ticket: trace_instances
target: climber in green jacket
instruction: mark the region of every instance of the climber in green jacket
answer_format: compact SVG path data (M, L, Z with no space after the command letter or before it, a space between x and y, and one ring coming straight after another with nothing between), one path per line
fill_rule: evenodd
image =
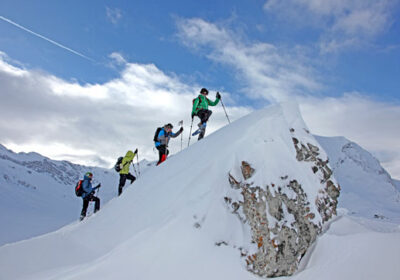
M122 167L121 171L119 172L120 176L119 186L118 191L118 195L120 195L122 194L122 190L125 185L127 179L129 179L131 181L131 185L136 179L136 177L132 175L129 171L130 164L131 164L138 151L136 148L135 152L133 152L130 150L127 152L121 163Z
M192 115L192 119L196 116L200 117L199 129L195 131L192 135L193 136L194 136L200 133L198 140L202 139L204 136L207 122L213 111L209 110L208 111L208 106L216 106L221 98L221 97L218 91L216 94L216 100L212 102L207 98L208 92L207 88L202 88L199 95L193 102L193 107L191 117Z

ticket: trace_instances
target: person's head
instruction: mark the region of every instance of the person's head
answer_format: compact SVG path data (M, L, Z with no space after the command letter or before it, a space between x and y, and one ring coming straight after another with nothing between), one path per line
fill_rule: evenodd
M128 150L125 156L125 157L129 159L133 159L134 155L134 153L130 150Z
M201 94L205 96L209 95L208 94L208 90L206 88L202 88L200 91L200 95Z
M169 123L164 126L167 132L171 132L173 128L173 125L170 123Z
M85 178L86 179L92 180L91 179L93 178L93 174L90 172L86 172L84 176Z

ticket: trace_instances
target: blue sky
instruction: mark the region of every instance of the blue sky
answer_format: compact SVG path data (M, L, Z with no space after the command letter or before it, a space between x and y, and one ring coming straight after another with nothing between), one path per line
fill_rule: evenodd
M189 101L180 105L190 107L190 100L195 97L200 87L222 92L233 118L237 118L253 110L275 102L296 98L303 112L303 117L315 133L326 135L343 135L359 143L374 153L396 176L400 177L400 146L395 144L397 136L393 131L400 131L398 122L400 101L400 8L399 1L379 0L357 0L345 1L323 0L173 1L15 1L3 0L0 4L0 48L3 65L4 81L9 81L10 72L26 71L29 75L12 76L24 85L2 85L3 98L13 98L3 93L8 90L20 92L19 99L48 91L63 96L74 96L73 91L82 93L82 102L113 97L132 110L131 117L139 120L128 123L137 127L141 117L135 112L143 110L158 110L162 122L171 115L173 120L186 117L188 109L178 108L177 102L161 102L157 108L159 98ZM25 123L21 120L12 128L3 129L8 133L0 138L0 142L18 150L35 149L50 156L78 158L82 148L72 141L34 136L40 132L31 130L32 137L22 137ZM54 119L71 129L74 124L65 124L66 115L52 111L54 99L49 97L47 106L43 104L43 111L49 110ZM136 138L120 142L125 149L134 140L152 158L151 146L143 139ZM153 104L145 103L140 109L122 100L128 96L138 104L137 98L154 100ZM223 112L217 108L213 130L224 125ZM28 104L18 103L14 94L15 102L11 100L9 106L15 106L14 111L26 112ZM94 162L106 164L119 152L115 150ZM104 154L105 147L98 148L84 147L87 154ZM80 116L82 122L97 124L96 120L86 116ZM44 140L54 144L50 152L42 147ZM326 111L333 108L342 115L342 119ZM147 128L138 129L140 135L149 133ZM33 112L41 123L40 112ZM149 93L143 96L134 89ZM112 107L104 107L104 111L113 111Z

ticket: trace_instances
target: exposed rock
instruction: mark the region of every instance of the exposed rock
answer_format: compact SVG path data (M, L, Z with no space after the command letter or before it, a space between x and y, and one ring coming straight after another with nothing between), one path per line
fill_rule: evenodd
M335 185L331 170L328 165L328 160L322 160L319 156L320 148L309 143L303 144L297 138L293 137L293 143L295 147L297 160L311 164L312 171L321 181L314 208L309 207L311 202L299 182L295 179L288 181L289 175L280 176L283 182L275 182L263 187L254 185L251 179L256 170L247 162L242 161L240 166L242 178L236 178L229 174L229 181L233 190L240 190L243 200L236 201L228 197L223 199L237 217L244 223L248 224L251 230L252 242L257 250L250 252L241 250L241 254L245 259L248 270L262 277L290 276L297 270L299 262L318 235L322 230L322 222L328 221L336 213L337 199L340 193L340 187ZM315 214L311 209L319 210ZM320 218L316 219L318 213ZM286 194L290 193L290 197Z

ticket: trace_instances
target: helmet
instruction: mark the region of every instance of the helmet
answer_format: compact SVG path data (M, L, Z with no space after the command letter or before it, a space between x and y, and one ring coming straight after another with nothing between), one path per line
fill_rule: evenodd
M94 177L92 176L94 175L90 172L86 172L85 175L86 176L90 178Z
M208 90L206 88L202 88L200 91L200 93L204 93L204 94L208 95Z

